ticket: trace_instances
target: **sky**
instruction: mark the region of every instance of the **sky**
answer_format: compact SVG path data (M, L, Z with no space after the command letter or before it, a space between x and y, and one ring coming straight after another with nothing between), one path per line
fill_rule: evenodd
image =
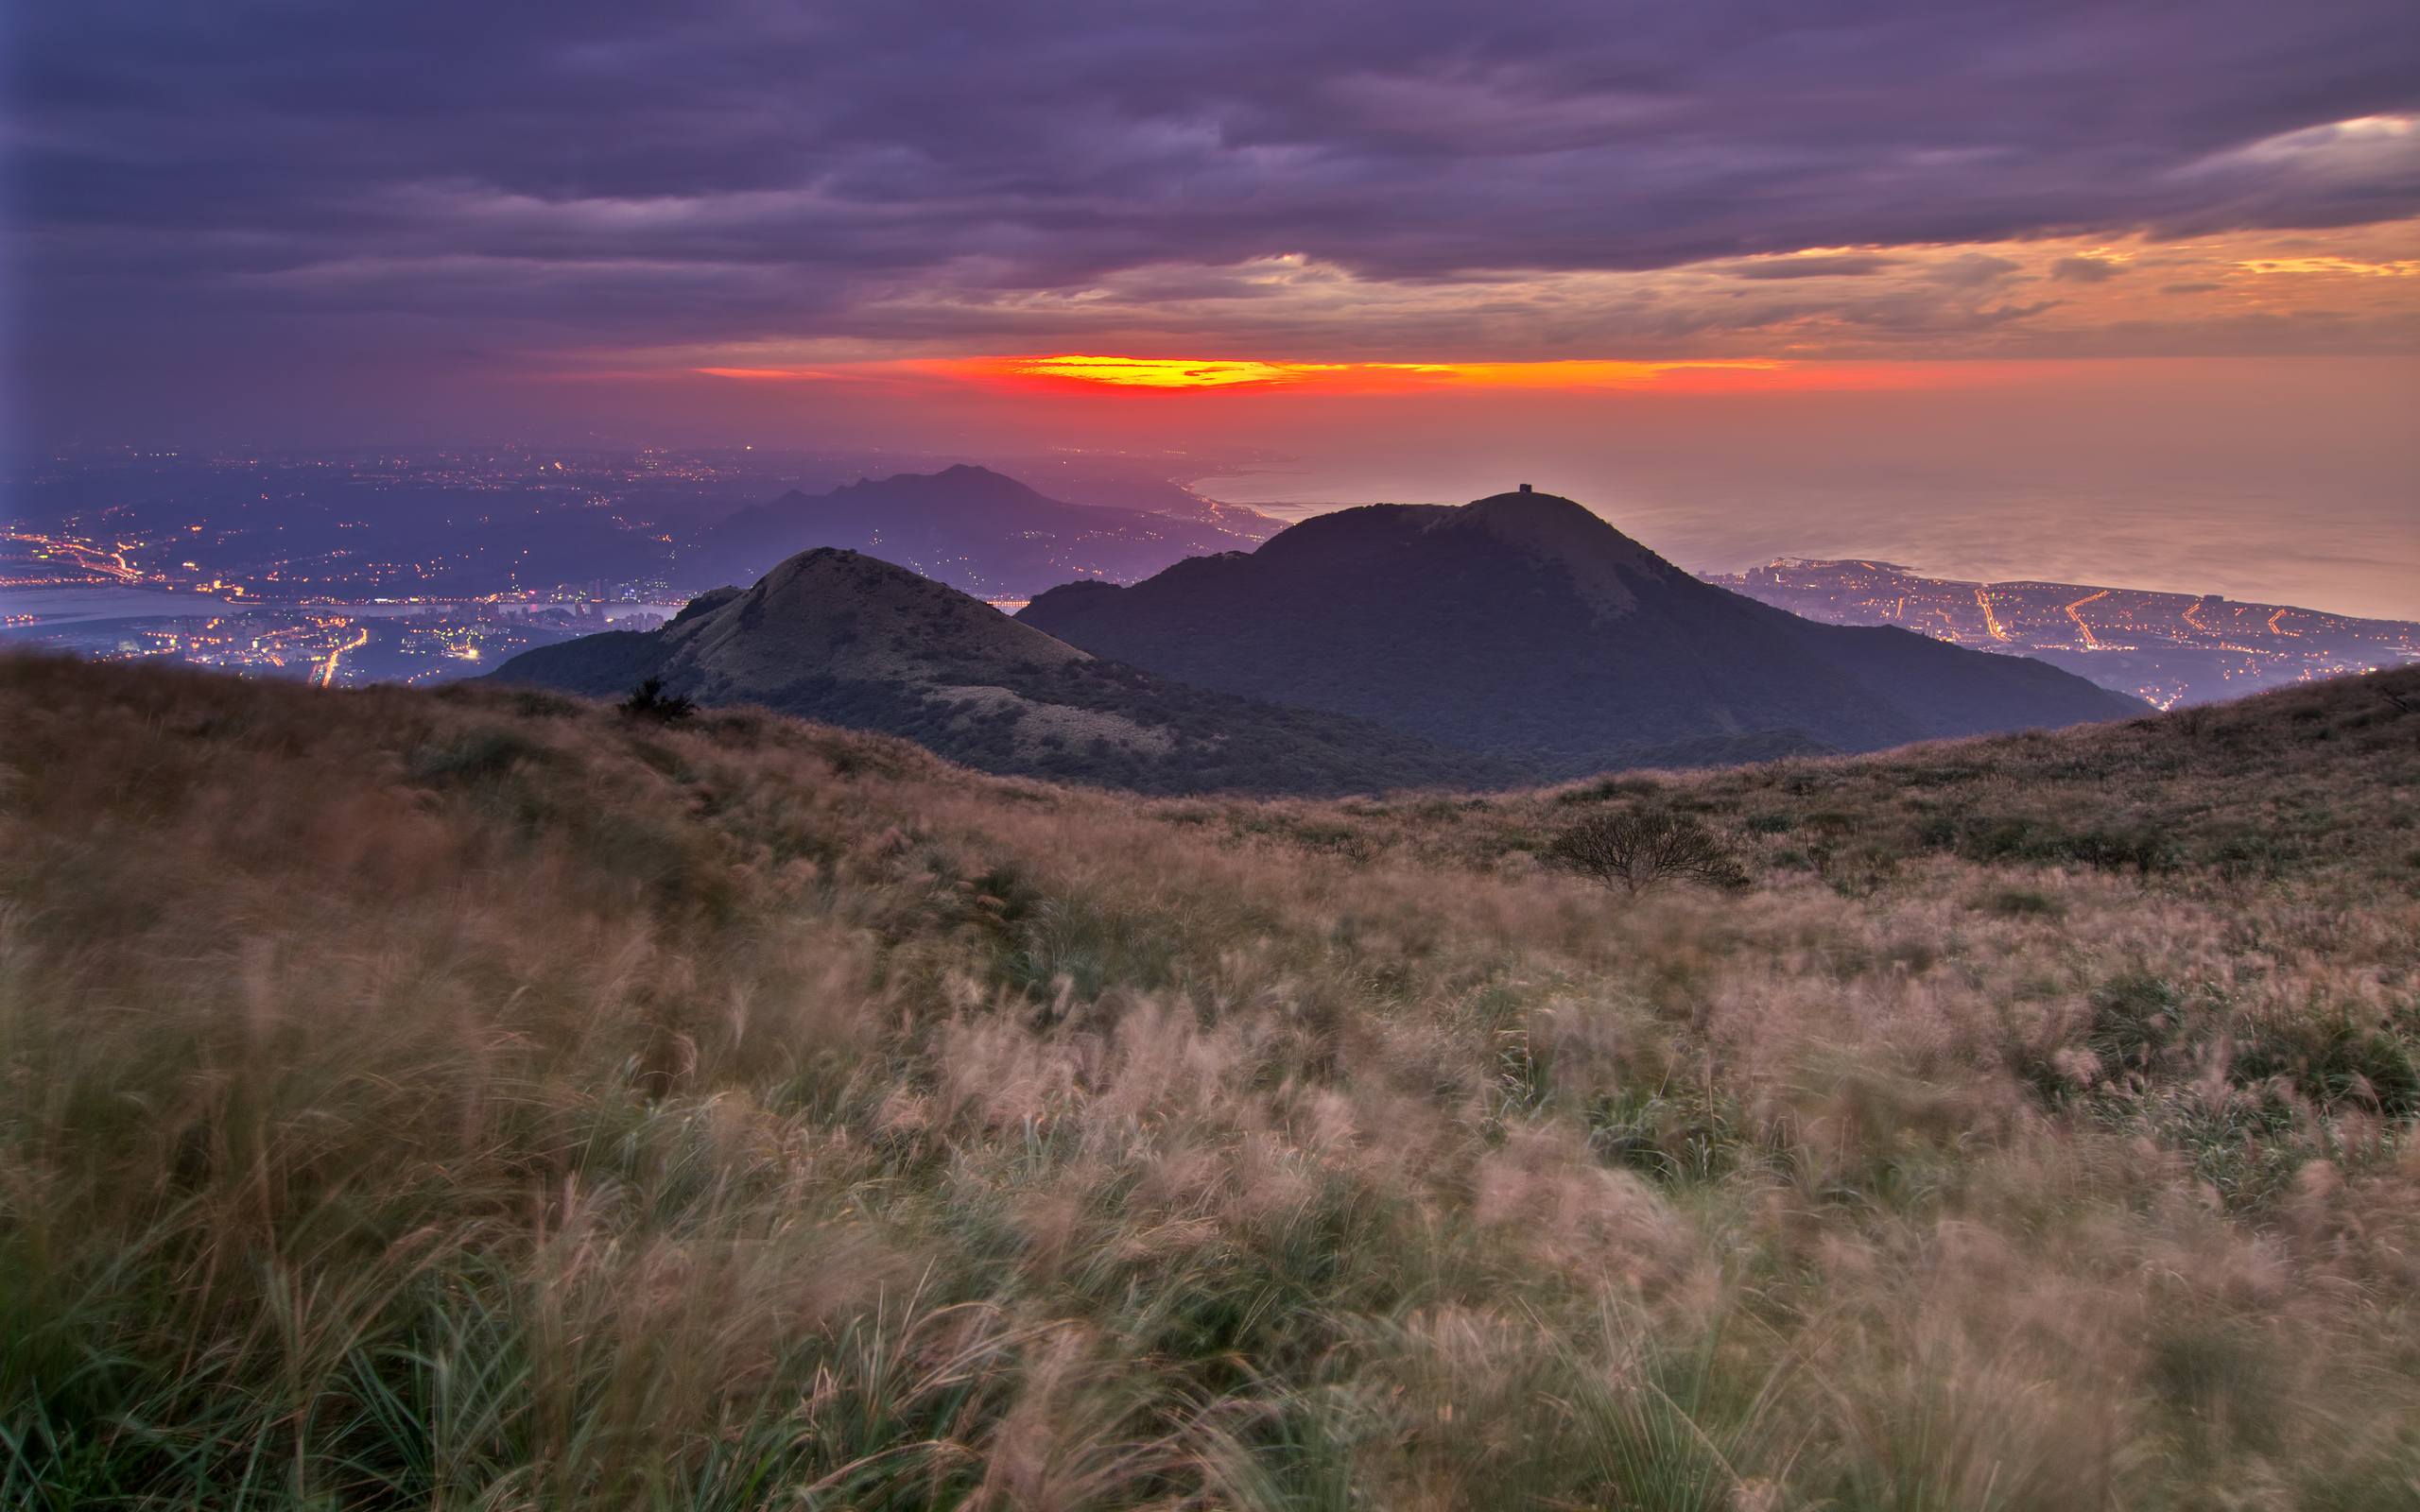
M1519 477L1563 489L1697 566L1851 550L1947 571L2078 575L2420 613L2420 23L2407 0L2160 3L1425 3L1421 0L802 4L765 0L357 6L317 0L82 0L18 9L8 39L7 333L11 430L29 442L229 438L306 445L527 436L648 442L875 443L926 451L1125 447L1186 454L1219 496L1313 504L1473 496Z

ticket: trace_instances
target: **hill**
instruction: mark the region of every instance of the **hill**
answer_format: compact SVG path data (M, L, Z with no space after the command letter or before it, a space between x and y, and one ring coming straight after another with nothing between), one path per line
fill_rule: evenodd
M1278 524L1246 510L1200 507L1187 516L1061 502L994 471L959 464L932 474L903 474L854 483L817 496L794 491L735 514L706 534L682 566L693 580L752 581L802 549L832 546L870 553L979 597L1019 599L1078 576L1132 581L1189 556L1229 550L1265 539Z
M2037 662L1985 656L1897 629L1819 626L1692 578L1568 499L1516 491L1457 507L1383 505L1339 511L1288 527L1255 551L1186 560L1132 587L1080 582L1038 596L1018 617L1065 642L1189 683L1357 715L1468 749L1521 753L1572 774L1636 762L1633 752L1679 741L1714 743L1777 734L1837 750L1868 750L1922 739L2125 717L2145 706Z
M1508 784L1517 768L1359 720L1196 689L1089 656L967 595L904 568L850 551L815 549L786 560L751 588L702 594L657 632L610 632L527 651L493 673L493 679L617 697L648 677L711 707L751 703L800 717L911 738L948 758L994 772L1092 782L1152 792L1241 791L1332 794L1412 786Z
M724 712L670 730L527 690L318 690L147 669L0 659L0 1503L37 1507L297 1505L1505 1507L2130 1506L2398 1504L2420 1460L2420 1170L2412 1141L2420 1015L2420 671L2089 730L1473 799L1174 802L978 776L888 739ZM1562 826L1651 807L1698 816L1739 860L1749 890L1606 893L1538 864Z

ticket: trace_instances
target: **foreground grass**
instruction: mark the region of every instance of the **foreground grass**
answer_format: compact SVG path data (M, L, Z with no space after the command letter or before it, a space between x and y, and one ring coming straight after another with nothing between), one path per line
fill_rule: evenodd
M0 1504L32 1506L1650 1508L2377 1507L2420 1499L2420 675L2396 674L2127 727L1475 800L1157 802L970 776L900 745L738 714L672 731L526 695L348 694L17 660L0 674ZM1692 810L1732 839L1757 880L1747 895L1593 892L1534 860L1560 824L1601 805Z

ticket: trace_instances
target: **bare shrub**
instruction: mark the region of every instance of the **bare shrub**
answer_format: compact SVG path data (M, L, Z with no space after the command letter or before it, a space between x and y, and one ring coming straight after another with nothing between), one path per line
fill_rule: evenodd
M633 718L644 718L668 724L685 721L697 711L694 700L685 696L665 694L663 679L649 677L640 683L618 707L623 713Z
M1598 813L1581 820L1561 833L1544 853L1548 863L1633 894L1668 883L1690 883L1730 892L1745 889L1751 881L1722 839L1696 816L1652 808Z

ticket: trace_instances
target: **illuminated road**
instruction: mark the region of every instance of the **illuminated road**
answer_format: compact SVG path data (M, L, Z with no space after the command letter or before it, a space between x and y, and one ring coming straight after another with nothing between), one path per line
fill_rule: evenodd
M370 630L366 627L359 629L354 639L343 645L332 650L322 664L315 680L319 687L330 687L338 669L341 656L347 652L360 648L370 638Z
M1975 592L1976 600L1983 614L1987 631L1994 640L2004 643L2009 642L2011 637L1995 614L1987 591L1979 587Z
M2083 634L2087 648L2100 649L2100 644L2091 628L2078 612L2083 606L2109 596L2110 590L2105 589L2066 605L2064 610L2074 622Z
M146 576L127 560L124 547L107 551L67 539L48 537L33 532L11 531L7 533L7 539L36 547L38 556L50 558L55 554L64 554L77 568L125 583L141 583Z
M1707 580L1774 607L1828 624L1898 624L1970 648L2032 655L2108 687L2167 706L2238 696L2254 690L2420 662L2420 621L2365 620L2312 609L2227 600L2218 596L2041 581L1987 583L1925 576L1908 569L1862 560L1780 559L1736 574L1708 575Z

